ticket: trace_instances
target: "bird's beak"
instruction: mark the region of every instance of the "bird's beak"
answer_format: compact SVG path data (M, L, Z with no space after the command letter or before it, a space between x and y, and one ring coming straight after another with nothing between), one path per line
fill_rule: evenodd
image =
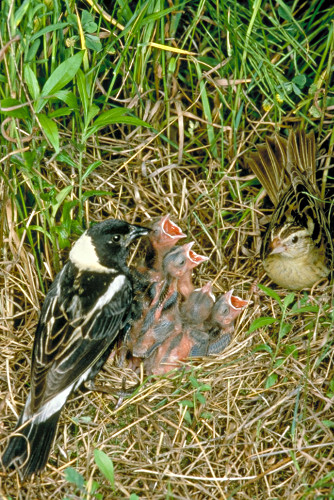
M162 218L161 225L162 231L171 238L175 239L176 241L187 236L188 235L184 234L179 226L170 220L170 217L168 213L167 215Z
M236 319L245 308L249 305L250 301L248 301L244 300L237 296L233 296L233 290L229 290L231 291L225 293L225 297L230 307L230 318Z
M193 246L194 242L190 242L190 243L183 245L186 250L188 259L191 266L191 268L193 268L197 266L203 262L209 260L209 258L198 254L194 252L191 248Z
M281 239L277 237L276 237L270 242L269 247L269 253L270 255L274 254L278 254L283 252L286 251L286 248L284 244L282 244Z
M126 246L130 245L132 241L140 237L147 235L152 230L149 228L137 225L131 225L130 227L130 231L126 238Z

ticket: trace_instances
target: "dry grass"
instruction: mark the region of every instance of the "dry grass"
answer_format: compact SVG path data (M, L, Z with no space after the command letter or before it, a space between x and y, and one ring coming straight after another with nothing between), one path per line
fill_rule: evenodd
M127 498L133 493L144 499L216 499L333 498L333 387L329 386L334 374L332 342L333 330L333 313L325 307L330 304L331 289L318 287L310 294L308 303L318 306L315 311L287 315L282 321L292 328L282 339L278 339L279 322L247 334L251 321L262 316L281 317L282 313L276 302L261 292L252 296L253 303L239 321L233 342L221 356L186 363L192 370L181 370L170 377L147 380L139 392L115 410L116 397L97 393L76 394L71 398L62 414L56 441L46 471L21 485L16 472L0 472L0 492L5 498L44 499L83 498L83 494L64 479L64 469L71 465L86 478L88 492L94 478L100 485L98 491L106 498ZM253 133L240 140L237 153L230 155L230 168L222 175L216 175L221 167L214 163L207 165L207 177L203 176L196 164L169 165L169 154L154 136L124 135L120 138L100 137L98 144L91 144L89 162L102 158L103 164L87 180L84 189L100 189L114 192L113 197L96 198L85 205L87 220L97 220L111 216L138 222L168 212L196 242L195 250L210 257L210 261L197 271L196 280L199 284L213 279L217 293L233 288L236 293L246 299L251 297L251 286L256 278L267 284L256 256L263 213L263 196L258 197L258 188L245 186L247 171L242 178L236 168L238 157ZM3 260L1 264L1 336L0 340L1 378L1 444L3 449L28 392L30 355L40 302L43 298L29 245L18 227L16 210L4 201L3 216ZM96 447L108 454L114 462L116 490L112 491L94 463L93 451ZM124 374L130 386L139 380L131 370L116 368L110 360L97 381L118 387ZM60 189L70 183L73 172L53 160L47 164L49 178ZM46 247L43 257L46 281L54 276L51 251ZM199 400L195 380L211 387L202 393L206 400L205 406ZM232 139L226 134L226 151L232 151ZM270 388L268 379L274 372L278 377ZM192 409L184 405L187 399L195 403ZM32 214L31 223L38 222L39 214ZM237 224L233 214L244 213ZM5 186L1 185L3 199L6 200ZM302 294L294 300L305 300Z

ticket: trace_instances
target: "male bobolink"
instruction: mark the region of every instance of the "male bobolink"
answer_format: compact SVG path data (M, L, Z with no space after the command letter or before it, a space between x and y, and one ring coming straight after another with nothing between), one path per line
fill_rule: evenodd
M271 138L265 138L267 143L257 146L257 153L250 153L247 158L247 162L264 187L275 206L274 212L262 242L261 256L264 268L273 281L284 288L295 290L312 287L316 282L332 273L334 250L328 222L324 213L318 190L316 186L316 149L314 133L305 134L304 130L295 133L292 129L287 140L278 135Z
M33 347L31 373L31 389L15 430L3 455L2 462L5 467L13 465L19 467L22 477L26 477L41 470L45 467L55 435L60 412L70 394L85 382L94 378L105 362L127 319L132 299L132 282L130 272L126 264L129 244L135 239L148 233L149 229L117 220L111 219L97 224L85 231L73 246L67 263L56 277L46 296L37 328Z

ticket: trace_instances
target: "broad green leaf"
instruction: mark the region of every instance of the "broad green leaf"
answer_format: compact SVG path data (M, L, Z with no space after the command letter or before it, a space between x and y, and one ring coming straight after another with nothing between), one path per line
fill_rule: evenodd
M252 350L252 352L258 352L265 351L269 353L270 354L274 353L273 352L272 348L269 345L265 344L261 344L257 346L255 346Z
M56 196L55 201L53 204L52 209L52 217L54 218L59 208L65 199L72 190L74 186L70 185L69 186L65 186Z
M85 171L82 177L82 181L83 181L98 167L102 164L102 162L101 160L97 160L97 161L89 165Z
M304 87L306 83L306 76L303 74L298 74L293 78L292 82L300 88L300 89Z
M196 398L199 403L204 405L205 403L206 405L206 398L199 392L196 393Z
M328 420L324 420L323 419L322 424L325 426L329 428L334 429L334 421Z
M38 118L44 133L57 153L59 152L59 134L57 126L55 122L44 114L40 113L36 115Z
M256 319L251 323L251 324L249 328L248 333L249 334L258 329L264 326L266 326L274 323L278 321L276 318L270 317L261 317Z
M67 116L73 113L73 110L67 107L62 107L64 108L59 108L57 109L53 112L49 113L49 118L55 118L65 116Z
M182 406L186 406L193 409L194 405L193 401L191 401L186 399L181 401L178 403Z
M37 100L40 94L40 88L35 74L29 65L25 65L24 68L24 79L28 87L29 93L33 100Z
M282 303L280 298L278 294L272 289L261 284L258 284L258 287L263 291L269 296L277 301L280 306L281 307L282 307Z
M278 375L274 373L267 378L265 385L266 390L267 389L275 385L278 379Z
M38 38L47 33L61 29L63 29L68 26L68 23L66 22L62 22L64 23L58 23L49 25L36 33L31 37L30 42L31 43Z
M97 190L87 190L89 191L85 191L82 196L82 201L85 201L92 196L111 196L111 194L109 191Z
M87 118L87 124L92 120L93 120L98 113L99 113L100 109L97 105L93 104L91 104L88 109Z
M78 104L77 99L73 92L72 92L68 90L61 90L57 92L53 95L53 96L59 99L67 104L69 108L74 109L78 109Z
M97 31L97 25L94 21L94 19L90 12L83 10L81 16L81 22L83 30L87 33L93 33Z
M87 48L96 52L100 52L102 49L102 45L99 38L96 36L90 34L86 34L85 36L86 46Z
M64 472L66 480L76 485L78 488L83 489L84 487L85 480L83 476L72 467L67 467Z
M10 98L7 98L0 101L0 113L2 113L8 116L14 117L17 118L27 119L29 116L28 109L27 111L27 106L24 106L20 107L22 104L19 100ZM13 109L10 108L15 108Z
M95 121L93 125L97 127L103 127L113 123L119 123L117 122L126 123L131 123L137 126L141 125L148 127L151 125L144 121L132 116L124 116L131 111L127 108L122 108L118 107L107 111L101 114Z
M83 106L84 110L85 123L89 124L88 123L87 118L88 114L89 102L88 94L86 84L86 77L82 70L80 68L79 70L76 77L76 78L79 94L81 102Z
M84 51L82 51L66 60L57 67L53 72L45 83L42 90L41 96L44 97L55 94L57 92L67 85L74 77L78 71L82 62L84 54Z
M97 449L94 449L94 455L95 461L101 472L106 478L110 483L113 489L115 488L114 477L114 468L112 460L101 450Z
M289 305L293 302L295 298L295 294L293 292L289 294L284 298L283 303L284 309L288 308Z

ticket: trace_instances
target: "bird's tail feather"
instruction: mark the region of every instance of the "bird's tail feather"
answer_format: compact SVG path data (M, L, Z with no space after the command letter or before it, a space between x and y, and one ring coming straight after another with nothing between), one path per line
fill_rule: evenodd
M5 468L17 466L23 479L44 469L46 464L55 435L60 414L60 410L52 415L46 420L42 422L37 422L33 420L24 427L18 431L17 435L12 436L6 449L2 457L2 462ZM17 429L22 425L19 419Z

